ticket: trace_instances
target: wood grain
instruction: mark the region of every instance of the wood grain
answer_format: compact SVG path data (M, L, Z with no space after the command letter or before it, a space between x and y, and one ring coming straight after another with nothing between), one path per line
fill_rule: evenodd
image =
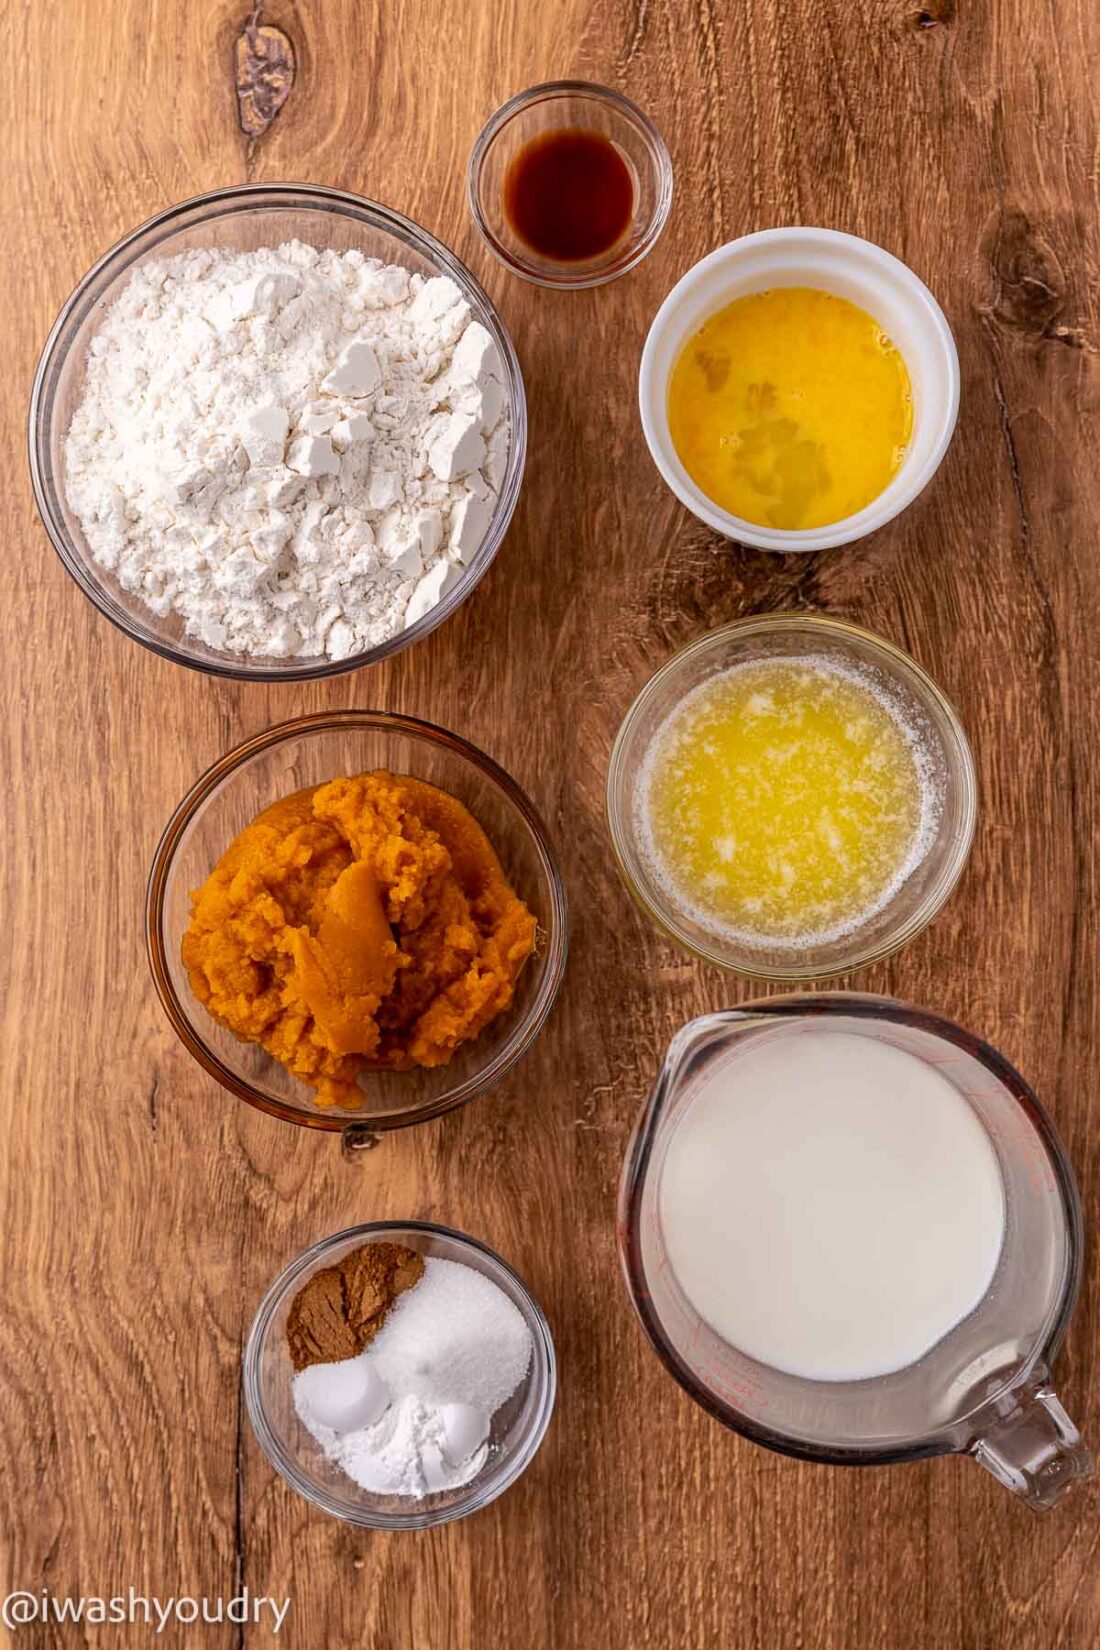
M2 839L0 1206L6 1265L0 1348L7 1464L0 1480L7 1586L81 1592L291 1593L284 1644L385 1650L637 1650L934 1650L1088 1650L1100 1640L1099 1491L1091 1487L1042 1523L961 1461L847 1474L767 1455L721 1431L670 1383L644 1345L619 1284L612 1224L617 1173L628 1130L671 1031L689 1015L752 993L674 953L636 914L613 874L602 818L602 783L613 733L634 691L671 648L721 620L782 605L846 614L908 646L960 705L981 765L982 819L970 871L941 919L901 956L852 982L929 1003L990 1038L1021 1066L1055 1114L1076 1162L1093 1235L1100 1215L1100 984L1096 956L1100 609L1097 389L1096 11L1089 0L732 0L556 0L555 5L277 0L262 12L294 42L298 82L268 134L251 144L238 128L231 55L246 0L6 0L3 373ZM245 178L319 180L386 200L438 233L484 278L518 344L531 400L531 454L522 502L496 567L455 620L389 665L305 689L219 683L173 668L117 635L67 579L35 517L23 453L23 419L37 353L59 305L87 266L121 234L169 202ZM501 760L548 817L567 869L575 938L565 994L536 1049L502 1090L349 1166L332 1142L255 1115L205 1080L175 1041L154 1000L142 947L143 882L161 825L188 784L230 744L286 715L345 704L399 707L458 729ZM931 282L955 327L965 381L960 429L936 484L917 506L869 543L800 560L754 555L714 540L665 491L643 449L633 401L636 364L648 320L676 276L722 238L792 221L840 226L885 244ZM366 1536L327 1520L285 1489L253 1441L239 1403L240 1347L258 1297L293 1253L338 1226L375 1216L439 1217L482 1236L521 1268L550 1314L561 1360L561 1402L543 1453L516 1490L471 1522L425 1535ZM517 88L564 73L618 85L657 117L671 145L678 189L667 234L635 275L596 293L560 295L523 287L491 262L466 219L461 168L483 118ZM1094 1259L1058 1377L1067 1404L1100 1446L1100 1293ZM270 1629L224 1626L162 1641L256 1645ZM25 1643L83 1644L92 1630L36 1628Z

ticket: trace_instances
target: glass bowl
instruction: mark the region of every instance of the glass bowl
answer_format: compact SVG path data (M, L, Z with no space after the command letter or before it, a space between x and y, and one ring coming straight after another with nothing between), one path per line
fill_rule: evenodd
M643 111L616 91L582 81L557 81L536 86L510 99L490 119L476 140L467 169L467 197L474 223L495 256L514 273L535 284L553 288L589 288L614 280L640 263L654 246L664 227L671 206L673 179L671 160L660 132ZM546 257L527 245L509 224L504 211L504 182L509 167L518 153L533 137L563 129L596 132L611 141L629 170L634 186L634 212L625 234L607 251L584 261L565 262Z
M562 878L540 818L523 792L493 761L458 736L412 718L384 712L350 710L304 717L272 727L226 754L198 780L174 812L159 843L150 874L146 911L147 944L157 993L176 1033L203 1068L233 1094L283 1121L333 1131L355 1126L348 1140L369 1143L374 1134L440 1116L484 1092L514 1066L534 1040L548 1015L564 972L567 947L567 909ZM442 1067L401 1072L372 1072L367 1079L361 1108L318 1107L307 1087L257 1045L243 1042L211 1017L191 991L180 948L190 918L191 898L232 840L266 806L303 788L380 767L437 785L463 802L483 827L515 889L538 919L536 948L518 978L512 1005Z
M490 1504L521 1476L540 1447L552 1414L556 1390L556 1363L551 1333L543 1312L521 1279L495 1252L468 1235L431 1223L376 1222L347 1229L321 1241L300 1255L275 1281L255 1315L243 1356L243 1385L249 1417L258 1441L277 1472L293 1489L330 1515L363 1527L388 1530L429 1528L462 1518ZM293 1298L314 1274L369 1241L382 1239L405 1245L426 1255L467 1264L496 1284L521 1313L532 1335L532 1359L525 1381L492 1418L488 1460L474 1479L461 1487L418 1499L374 1494L361 1488L326 1456L296 1415L291 1390L293 1371L286 1344L286 1321Z
M894 644L844 621L816 615L779 613L744 619L699 638L674 655L642 688L622 723L612 751L607 782L607 810L613 848L626 885L639 904L677 944L700 959L740 975L789 981L820 979L842 974L884 958L908 942L932 920L952 891L968 859L977 817L977 781L971 749L955 710L929 676ZM710 677L749 661L809 654L843 662L878 680L904 714L925 752L940 807L928 851L887 903L852 932L811 945L755 944L714 933L680 909L661 885L647 853L640 823L640 789L646 757L654 735L685 696Z
M352 194L316 185L257 184L213 191L163 211L119 242L84 277L60 312L44 348L35 377L30 406L28 435L32 483L42 521L65 567L89 599L124 633L162 656L213 675L252 680L305 680L335 675L383 659L433 631L466 599L488 569L504 536L519 495L526 453L527 421L522 376L513 345L483 289L456 256L423 229L391 209ZM351 248L428 276L446 274L459 286L475 317L493 336L503 364L511 440L506 472L485 535L454 587L420 619L380 644L345 659L250 657L220 653L185 632L178 614L161 619L95 560L64 494L64 441L82 390L88 348L104 314L139 263L199 248L245 250L293 239L342 252Z

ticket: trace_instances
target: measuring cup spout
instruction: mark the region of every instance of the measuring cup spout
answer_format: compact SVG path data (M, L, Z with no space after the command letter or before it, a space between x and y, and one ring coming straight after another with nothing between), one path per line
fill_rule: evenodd
M1049 1510L1072 1484L1093 1474L1094 1464L1078 1430L1052 1390L1047 1371L1040 1367L1018 1386L1000 1395L978 1419L982 1431L970 1447L970 1454L1002 1484L1038 1511Z

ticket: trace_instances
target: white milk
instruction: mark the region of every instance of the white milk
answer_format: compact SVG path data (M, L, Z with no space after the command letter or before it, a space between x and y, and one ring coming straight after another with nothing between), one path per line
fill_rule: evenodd
M852 1380L891 1373L916 1361L980 1303L994 1275L1004 1234L1004 1189L994 1148L967 1100L941 1073L897 1047L848 1032L782 1031L747 1043L702 1084L670 1140L660 1184L660 1212L669 1263L684 1293L701 1317L729 1344L768 1366L814 1380Z

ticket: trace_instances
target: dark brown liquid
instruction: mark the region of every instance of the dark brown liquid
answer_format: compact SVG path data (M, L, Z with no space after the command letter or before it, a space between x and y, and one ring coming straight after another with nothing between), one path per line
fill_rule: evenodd
M630 225L634 207L634 188L631 174L619 151L608 139L593 131L563 129L550 131L530 140L512 159L504 180L504 210L512 229L535 252L559 262L579 262L596 257L613 247Z

